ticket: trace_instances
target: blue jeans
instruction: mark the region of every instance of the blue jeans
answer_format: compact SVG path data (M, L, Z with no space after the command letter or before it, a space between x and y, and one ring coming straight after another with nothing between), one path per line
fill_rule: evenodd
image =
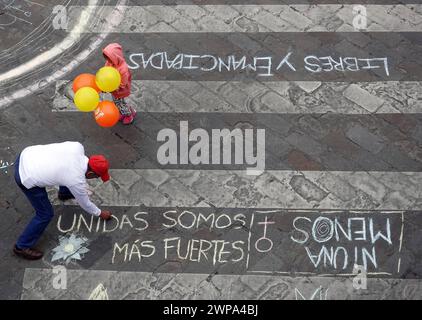
M20 154L15 162L15 181L28 199L35 210L35 215L29 223L17 241L16 246L19 249L31 248L35 245L54 216L54 211L45 188L39 187L35 187L28 189L22 184L19 171ZM66 193L67 192L71 192L65 187L60 187L60 192Z

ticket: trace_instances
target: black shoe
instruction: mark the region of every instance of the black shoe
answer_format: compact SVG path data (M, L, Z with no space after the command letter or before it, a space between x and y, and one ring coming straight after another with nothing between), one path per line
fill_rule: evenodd
M36 249L30 248L23 249L19 249L15 246L14 245L13 251L16 255L28 260L38 260L42 258L43 257L43 253L40 251Z
M58 199L62 201L71 200L69 199L74 199L75 197L71 194L63 194L59 192L58 193Z

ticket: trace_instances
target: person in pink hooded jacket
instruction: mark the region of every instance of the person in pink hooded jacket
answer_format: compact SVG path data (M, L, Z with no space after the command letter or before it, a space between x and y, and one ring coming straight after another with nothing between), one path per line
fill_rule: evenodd
M116 91L112 92L113 101L119 109L121 115L120 120L124 125L130 124L133 122L136 115L136 111L130 106L129 106L125 100L131 93L131 74L123 54L122 46L117 43L112 43L103 48L103 55L106 60L105 66L110 66L116 68L119 72L121 76L121 85Z

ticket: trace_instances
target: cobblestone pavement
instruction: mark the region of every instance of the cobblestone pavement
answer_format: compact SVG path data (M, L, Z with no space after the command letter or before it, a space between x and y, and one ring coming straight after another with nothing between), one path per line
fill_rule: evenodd
M359 18L360 29L353 25L357 15L354 1L295 1L251 0L171 1L48 1L8 1L0 3L0 187L0 210L3 218L0 227L0 297L8 299L89 299L95 297L114 299L421 299L422 262L422 129L422 62L422 5L414 1L359 1L366 9L366 27ZM48 189L56 214L38 245L46 254L40 262L26 262L13 256L10 249L33 213L30 205L14 183L12 163L25 146L70 140L80 141L89 155L103 153L110 159L112 180L107 183L89 182L93 201L114 213L113 221L104 223L86 214L72 201L64 203L56 199L56 188ZM134 80L130 103L139 112L134 126L105 129L96 126L92 115L78 112L72 102L71 80L82 72L94 73L103 63L101 48L112 41L122 43ZM72 234L81 240L89 251L66 262L52 259ZM232 152L225 154L212 138L226 129L234 137ZM66 11L67 29L53 28L58 13L52 9L61 3ZM160 135L175 139L176 156L162 152L165 142ZM367 274L366 290L357 284L355 264L361 266ZM67 288L56 287L61 265L66 266ZM93 5L86 22L78 20L87 4Z

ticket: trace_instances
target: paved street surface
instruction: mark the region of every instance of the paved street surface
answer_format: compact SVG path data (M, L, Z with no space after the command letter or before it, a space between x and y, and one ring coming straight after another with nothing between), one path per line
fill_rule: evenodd
M356 1L207 0L26 1L8 0L0 1L0 217L0 298L7 299L357 299L422 299L422 5L415 1L360 0L367 14L356 11ZM104 154L110 159L112 180L107 183L89 181L92 201L115 215L107 224L87 214L73 202L59 202L56 189L48 189L56 214L37 246L46 252L42 261L30 262L15 257L10 250L33 214L32 208L13 180L13 161L25 146L66 141L80 141L88 154ZM105 63L100 50L112 41L121 43L133 77L133 92L128 101L139 113L133 126L118 125L108 130L96 125L92 114L79 112L73 104L72 81L78 73L94 73ZM231 151L225 152L219 136L223 131L233 135ZM58 259L57 251L65 256L70 242L81 247L69 259Z

